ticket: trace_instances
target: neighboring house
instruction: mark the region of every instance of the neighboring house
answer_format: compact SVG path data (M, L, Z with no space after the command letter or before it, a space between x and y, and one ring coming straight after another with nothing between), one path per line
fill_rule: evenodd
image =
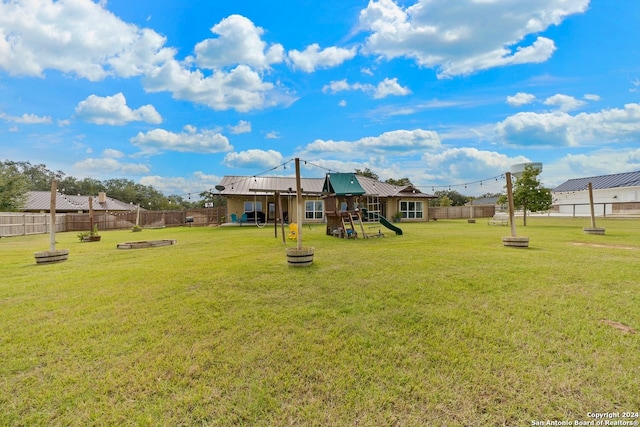
M366 208L370 211L378 212L383 216L391 218L398 212L404 221L428 221L428 200L436 197L423 193L413 186L396 186L352 173L332 173L323 178L301 178L301 185L304 202L303 222L325 223L325 212L333 210L334 206L326 206L327 198L332 196L331 203L337 203L336 209L346 210L347 203L346 194L355 195L358 206ZM282 206L283 216L286 222L296 222L296 181L294 177L234 176L225 176L220 184L226 188L219 193L227 200L228 223L232 214L238 219L244 214L249 221L253 221L256 215L260 220L263 214L267 221L274 221L277 203ZM354 186L350 191L349 184Z
M92 197L92 207L94 211L108 211L113 212L132 211L136 209L135 205L123 202L106 196L106 194L101 192L98 196L65 195L58 192L56 195L56 212L61 213L84 213L89 212L89 198ZM50 212L51 200L51 191L29 191L27 201L23 210L26 212L33 212L46 213Z
M640 214L640 171L635 172L571 179L553 189L552 194L554 209L556 213L578 216L590 216L590 203L587 183L591 182L593 191L594 209L596 215L625 214Z

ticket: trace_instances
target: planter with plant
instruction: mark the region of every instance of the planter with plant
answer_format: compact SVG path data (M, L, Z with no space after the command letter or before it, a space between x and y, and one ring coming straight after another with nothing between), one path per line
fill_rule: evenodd
M402 212L398 211L392 217L392 221L395 223L401 222L402 216Z
M94 224L92 229L91 231L78 233L78 237L81 242L90 242L99 241L101 240L101 236L99 235L98 230L97 224Z

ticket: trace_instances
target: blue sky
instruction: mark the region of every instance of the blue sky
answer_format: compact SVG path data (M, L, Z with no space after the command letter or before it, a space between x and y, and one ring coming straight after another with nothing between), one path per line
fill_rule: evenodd
M289 176L294 168L275 168L296 157L311 162L301 170L304 177L321 177L329 170L345 172L369 168L383 179L407 177L426 193L450 187L470 196L502 190L504 181L492 179L520 162L543 162L542 183L551 188L571 178L640 170L640 2L634 0L408 0L404 1L294 0L215 2L208 0L102 0L1 0L0 5L0 159L37 163L79 178L127 178L170 194L189 194L212 188L226 175L257 175L274 168L269 174Z

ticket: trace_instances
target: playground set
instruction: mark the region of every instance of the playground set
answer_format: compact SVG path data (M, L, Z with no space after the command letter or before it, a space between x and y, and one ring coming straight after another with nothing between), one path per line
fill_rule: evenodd
M353 173L332 173L327 175L323 186L324 202L324 212L327 225L326 234L342 238L356 238L385 237L380 228L381 225L393 231L398 235L402 235L402 230L394 225L381 215L379 199L377 195L366 194ZM365 232L365 221L369 229L377 229L377 233Z

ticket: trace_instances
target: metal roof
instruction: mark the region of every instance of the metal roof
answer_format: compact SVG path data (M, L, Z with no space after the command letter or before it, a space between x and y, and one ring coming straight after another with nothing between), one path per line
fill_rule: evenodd
M266 193L273 193L276 191L286 194L290 192L295 193L296 189L295 178L291 177L239 176L225 176L220 184L226 188L219 194L228 196L235 195L254 195L262 190ZM382 197L405 197L428 198L435 198L435 196L423 193L413 186L397 186L359 175L354 174L360 186L365 192L357 194L375 195ZM322 193L325 178L301 178L301 184L303 192L314 193Z
M56 195L56 212L68 212L89 211L89 196L75 195L77 196L65 195L58 192ZM25 211L49 211L51 203L51 191L29 191L27 201L24 208ZM131 211L135 209L134 206L106 196L104 203L99 203L99 196L91 196L93 199L93 209L96 211Z
M581 191L588 188L588 183L591 182L593 189L603 189L640 186L640 171L623 173L599 176L582 178L571 179L560 185L552 191L556 193L562 192Z
M219 194L226 195L253 195L260 192L273 193L276 191L283 193L296 193L296 181L294 177L246 176L224 176L221 183L226 188ZM301 178L301 186L303 192L314 193L318 193L322 192L322 188L323 180L318 178Z

